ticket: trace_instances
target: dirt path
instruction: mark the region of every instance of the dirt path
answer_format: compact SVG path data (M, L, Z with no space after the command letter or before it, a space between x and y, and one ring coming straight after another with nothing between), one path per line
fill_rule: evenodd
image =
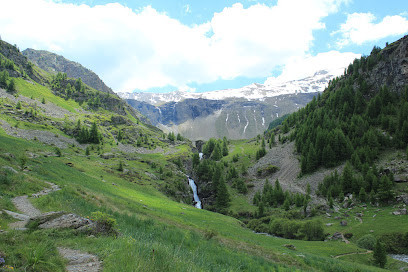
M69 261L66 267L67 272L84 272L82 271L91 272L97 272L101 270L101 263L97 256L84 252L77 250L59 247L58 250L60 254L64 258Z
M67 272L96 272L101 271L101 263L97 256L84 252L77 250L70 249L66 248L58 248L60 255L69 261L69 262L66 268ZM12 198L12 202L15 206L22 214L6 211L7 213L11 215L15 218L21 220L10 224L9 225L10 228L20 230L24 230L26 224L29 220L31 218L42 214L41 211L34 207L31 203L27 195ZM46 188L38 193L32 194L32 197L38 197L46 195L52 192L60 190L59 186L53 183L47 182L52 188Z
M362 255L369 254L373 252L374 251L368 250L365 252L358 252L346 253L335 256L332 258L337 258L345 256L354 255L358 255L356 254Z
M16 197L12 199L12 202L18 210L29 217L33 217L36 216L41 215L41 211L34 207L29 200L27 195L22 196Z

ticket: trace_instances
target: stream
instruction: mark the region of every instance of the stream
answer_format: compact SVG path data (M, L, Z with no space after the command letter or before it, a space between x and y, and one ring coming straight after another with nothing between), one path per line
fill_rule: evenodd
M396 254L392 254L388 256L392 257L391 258L404 262L408 263L408 255Z
M202 209L201 204L201 202L198 196L197 191L197 187L194 181L194 180L189 177L188 176L189 184L192 190L194 195L195 207L199 209Z

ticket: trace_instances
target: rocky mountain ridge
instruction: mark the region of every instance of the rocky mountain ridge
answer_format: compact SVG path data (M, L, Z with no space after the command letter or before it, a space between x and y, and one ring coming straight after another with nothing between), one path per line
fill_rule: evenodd
M267 81L263 84L255 83L236 89L219 90L200 93L178 91L166 93L145 93L141 92L127 93L118 93L119 96L125 99L132 99L148 103L152 105L160 105L169 102L179 102L188 99L200 99L216 100L239 99L243 99L249 101L263 101L267 98L290 94L315 93L324 91L329 81L343 73L345 67L334 70L322 70L316 71L313 75L303 78L284 81L277 80L273 81Z
M99 77L99 76L92 71L78 63L67 59L62 56L43 50L27 49L21 52L25 56L33 63L38 66L42 69L52 74L56 74L59 72L66 73L68 77L77 79L80 78L85 83L91 87L102 92L113 94L115 94Z

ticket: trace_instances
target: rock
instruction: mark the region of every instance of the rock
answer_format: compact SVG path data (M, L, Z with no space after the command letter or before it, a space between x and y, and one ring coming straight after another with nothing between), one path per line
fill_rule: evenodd
M290 244L284 244L283 246L291 250L296 250L296 247L294 245Z
M342 207L345 209L349 207L349 202L348 201L344 201Z
M112 153L103 153L105 154L101 154L100 157L104 159L108 159L115 158L115 155Z
M4 166L1 168L9 171L15 174L16 174L19 172L17 171L12 167L10 166Z
M29 216L27 215L14 212L8 210L4 210L5 214L6 213L15 219L19 220L24 221L29 219Z
M82 217L75 214L66 214L51 220L39 225L38 227L42 229L47 229L56 228L54 229L65 228L78 229L85 226L90 226L93 224L91 220Z
M362 216L363 218L363 213L356 213L356 216L361 218Z
M402 214L398 211L395 211L391 213L394 215L400 215Z
M339 216L338 216L333 219L340 220L343 218Z
M332 240L341 240L343 239L343 235L339 232L335 232L335 233L327 239Z
M330 217L332 216L328 213L326 213L327 218L328 217Z
M326 226L328 226L328 227L333 225L333 223L327 223Z
M348 222L347 224L347 221L344 220L340 222L340 225L343 226L347 226Z
M375 231L373 230L368 231L371 233L372 233Z
M33 217L29 219L29 223L33 222L37 222L38 225L44 224L46 222L54 219L61 216L66 213L63 211L60 211L56 212L50 212L44 213L40 215Z
M405 207L404 209L400 209L399 211L401 215L407 215L407 210Z
M374 218L378 215L374 214L373 217Z
M407 205L408 205L408 195L404 194L406 195L401 195L396 197L396 201L399 202L401 202Z

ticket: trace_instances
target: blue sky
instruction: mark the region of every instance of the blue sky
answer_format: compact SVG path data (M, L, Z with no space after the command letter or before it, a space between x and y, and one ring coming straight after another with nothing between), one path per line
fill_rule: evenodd
M264 1L248 0L225 1L181 0L177 1L161 0L117 1L101 0L1 0L0 34L2 39L17 45L22 49L31 48L48 50L80 63L96 72L110 86L116 91L139 91L162 92L181 90L198 92L241 87L252 83L277 82L308 76L321 69L337 69L345 66L361 54L369 54L374 45L382 46L408 34L408 3L404 0L373 1L367 0L279 0Z

